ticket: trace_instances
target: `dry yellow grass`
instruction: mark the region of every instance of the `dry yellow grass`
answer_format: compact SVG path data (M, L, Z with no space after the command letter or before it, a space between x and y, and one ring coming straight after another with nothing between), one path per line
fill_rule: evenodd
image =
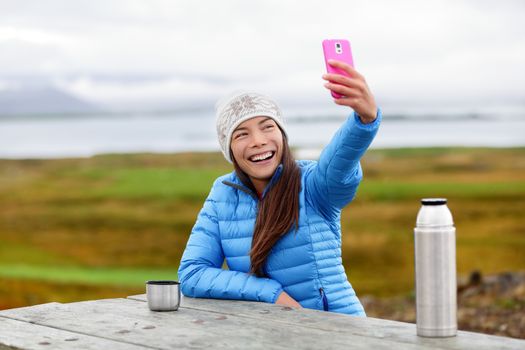
M106 288L108 297L115 295L115 286L104 286L107 276L103 275L99 286L87 288L78 279L64 287L57 266L78 267L81 274L91 277L88 269L106 268L109 273L119 273L119 268L135 269L176 269L192 226L213 181L219 175L232 170L219 153L196 153L192 154L165 154L107 155L84 159L38 160L0 160L0 277L5 285L17 285L16 296L6 288L0 289L0 300L7 300L2 307L48 301L67 301L102 297ZM508 270L525 270L525 149L399 149L369 151L363 160L364 178L354 202L344 209L342 217L343 239L343 260L350 280L360 295L369 294L379 296L409 293L413 290L413 229L421 197L448 197L457 228L458 272L464 275L477 268L486 274ZM142 288L143 274L130 275L127 286L117 289L118 293L131 294ZM23 272L23 277L4 277L16 265L22 265L17 271ZM46 273L44 282L42 273L47 267L58 274ZM75 289L74 293L59 293L69 288Z

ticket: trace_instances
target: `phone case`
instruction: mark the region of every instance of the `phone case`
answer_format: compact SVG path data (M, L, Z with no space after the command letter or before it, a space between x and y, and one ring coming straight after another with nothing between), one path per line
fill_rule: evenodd
M340 69L333 67L328 64L328 60L331 59L342 61L354 67L350 44L348 40L342 39L333 39L329 40L324 40L322 42L325 61L326 68L328 73L338 74L346 76L350 76L346 72ZM334 98L339 98L344 97L336 92L330 92Z

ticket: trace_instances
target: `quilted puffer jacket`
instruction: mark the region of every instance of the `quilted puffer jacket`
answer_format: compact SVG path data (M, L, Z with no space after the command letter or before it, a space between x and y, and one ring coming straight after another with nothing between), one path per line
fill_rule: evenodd
M194 226L181 260L178 274L183 295L193 297L246 300L274 303L283 290L304 307L314 309L363 316L367 316L346 275L341 256L341 226L340 221L341 209L353 199L362 176L359 160L371 143L378 129L381 119L381 111L373 123L363 124L355 113L348 118L321 154L319 161L298 161L302 176L302 184L300 194L300 210L298 230L294 227L275 244L268 256L265 267L267 278L260 278L250 274L250 259L249 255L257 210L258 197L242 184L234 172L218 178L214 183ZM279 179L282 167L278 167L263 194ZM225 258L228 269L222 268Z

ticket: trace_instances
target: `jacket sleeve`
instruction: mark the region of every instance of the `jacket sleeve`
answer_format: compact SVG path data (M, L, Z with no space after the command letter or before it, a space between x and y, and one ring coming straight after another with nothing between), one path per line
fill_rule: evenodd
M202 298L230 299L256 301L274 303L283 290L282 284L272 279L256 277L243 272L221 269L224 259L224 255L220 241L219 228L214 201L208 197L204 204L191 233L181 260L178 272L182 292L185 296Z
M324 217L330 220L335 220L343 207L347 205L354 197L362 177L362 171L360 163L360 159L373 140L378 130L382 117L382 111L378 109L376 120L369 124L362 123L358 115L354 112L339 129L333 137L331 141L324 149L317 163L311 170L305 180L307 198L319 211Z

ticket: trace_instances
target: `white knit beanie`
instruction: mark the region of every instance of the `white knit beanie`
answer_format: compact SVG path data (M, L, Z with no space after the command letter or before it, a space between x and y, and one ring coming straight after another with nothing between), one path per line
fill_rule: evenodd
M260 116L264 116L272 118L284 133L286 135L284 124L281 111L277 104L270 98L264 95L257 93L244 91L235 93L219 101L216 105L216 124L219 143L223 154L227 161L232 162L230 155L230 148L231 138L234 131L241 123L249 119Z

